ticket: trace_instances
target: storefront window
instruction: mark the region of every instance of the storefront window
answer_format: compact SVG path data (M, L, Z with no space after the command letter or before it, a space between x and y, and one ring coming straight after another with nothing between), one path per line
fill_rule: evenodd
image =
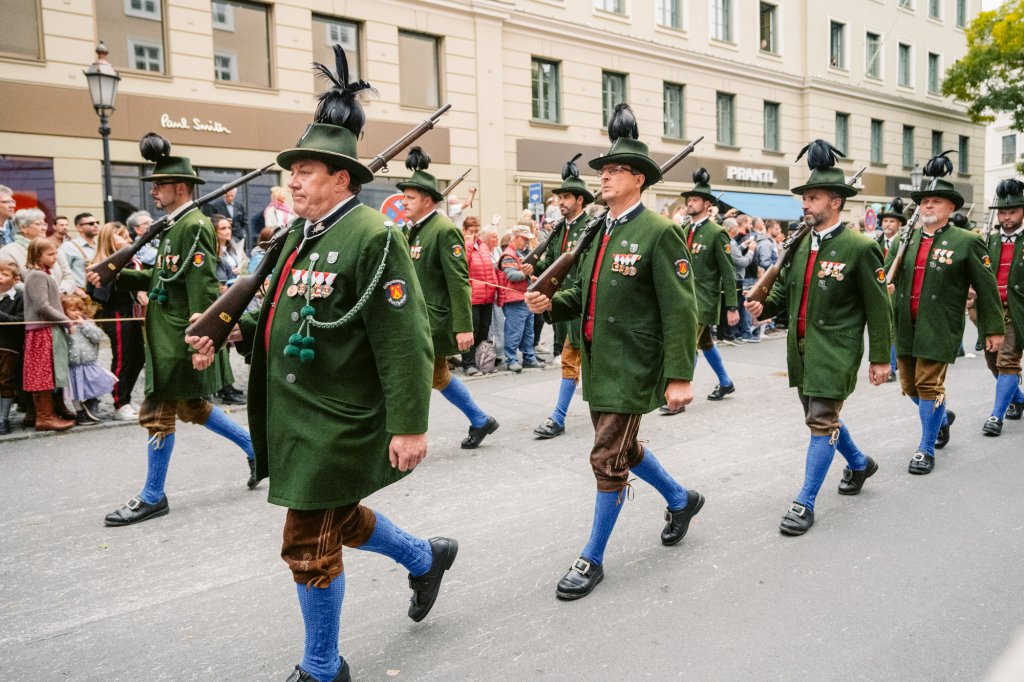
M13 191L17 209L38 208L44 212L48 222L51 222L56 214L53 163L52 158L0 155L0 184L10 187Z

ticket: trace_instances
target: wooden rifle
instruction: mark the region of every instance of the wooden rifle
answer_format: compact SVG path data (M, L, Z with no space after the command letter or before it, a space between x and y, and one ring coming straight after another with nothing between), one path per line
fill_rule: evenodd
M533 292L539 292L550 298L557 292L577 261L589 246L605 221L608 213L607 207L600 215L590 220L581 233L578 241L572 249L562 254L529 286L528 291ZM696 147L705 137L701 136L663 164L660 168L662 176L694 151Z
M240 278L187 328L186 336L209 337L217 349L223 346L236 323L276 266L289 232L288 225L280 227L265 245L265 253L256 271ZM446 104L366 164L372 172L386 171L388 162L423 135L433 128L438 120L452 107Z
M522 264L534 267L540 259L557 231L567 222L564 216L560 221L553 226L544 240L539 243L527 256L522 259Z
M745 294L745 298L763 304L775 284L782 269L792 258L797 246L810 231L810 227L805 221L801 221L796 231L784 240L778 259L758 280L750 290ZM863 166L846 184L853 187L866 170L867 166Z
M472 169L467 169L463 174L449 184L441 193L442 197L446 198L468 175Z
M902 266L906 250L911 239L913 231L920 217L920 204L918 203L912 216L905 226L901 227L900 241L895 255L886 276L886 284L889 285L894 283L899 270ZM939 177L934 177L928 188L929 191L935 188Z

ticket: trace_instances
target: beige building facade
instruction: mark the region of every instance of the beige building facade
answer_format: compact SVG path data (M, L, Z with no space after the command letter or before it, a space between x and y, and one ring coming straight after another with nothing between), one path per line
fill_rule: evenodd
M12 39L0 38L0 78L5 94L5 115L0 118L0 181L53 213L102 212L101 143L82 71L93 61L95 44L103 39L122 78L111 128L118 216L147 204L137 140L152 129L163 134L213 182L222 182L273 160L276 151L292 145L311 120L321 82L315 82L311 61L333 64L329 45L342 43L350 54L352 76L370 81L380 94L364 102L369 121L359 152L367 160L444 102L453 110L421 142L434 159L433 172L449 180L472 168L465 185L480 188L472 214L504 216L506 225L527 206L529 185L541 183L543 199L558 182L561 166L578 151L590 158L607 149L606 112L619 101L631 103L653 156L661 162L701 135L698 151L647 192L648 206L674 202L697 166L707 166L726 203L769 218L796 219L800 208L788 190L809 173L794 157L809 140L822 136L848 153L842 164L849 176L865 164L861 195L849 203L848 213L858 217L868 205L909 193L909 172L936 151L955 149L953 180L971 203L983 193L984 128L970 123L959 106L937 93L943 72L966 50L963 28L980 9L980 0L851 0L841 3L800 0L387 0L285 0L261 3L228 0L3 0ZM408 173L399 160L364 191L366 203L378 205ZM286 172L257 182L242 196L252 216L265 205L270 186L287 180Z

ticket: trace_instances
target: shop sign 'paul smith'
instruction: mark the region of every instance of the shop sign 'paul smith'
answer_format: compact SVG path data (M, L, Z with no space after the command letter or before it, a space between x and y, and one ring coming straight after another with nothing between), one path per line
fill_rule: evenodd
M209 121L203 122L199 117L194 117L190 120L185 117L176 118L171 118L169 114L165 113L161 115L160 122L161 127L167 129L174 129L191 130L223 134L231 134L231 130L218 121Z

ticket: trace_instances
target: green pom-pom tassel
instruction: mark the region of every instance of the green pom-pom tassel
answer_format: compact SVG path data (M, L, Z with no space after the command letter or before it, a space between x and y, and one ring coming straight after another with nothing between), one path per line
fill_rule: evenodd
M303 336L297 333L293 333L288 340L288 345L301 346Z
M307 337L302 337L301 342L301 346L306 349L310 349L314 347L315 343L315 339L311 336L305 336Z
M298 347L291 345L287 345L284 350L284 355L287 357L293 357L291 358L299 357L300 353L300 349Z
M310 305L306 305L301 308L300 313L300 318L312 317L315 313L315 308Z
M307 348L303 348L299 353L299 358L302 363L307 363L312 362L315 356L314 350Z

